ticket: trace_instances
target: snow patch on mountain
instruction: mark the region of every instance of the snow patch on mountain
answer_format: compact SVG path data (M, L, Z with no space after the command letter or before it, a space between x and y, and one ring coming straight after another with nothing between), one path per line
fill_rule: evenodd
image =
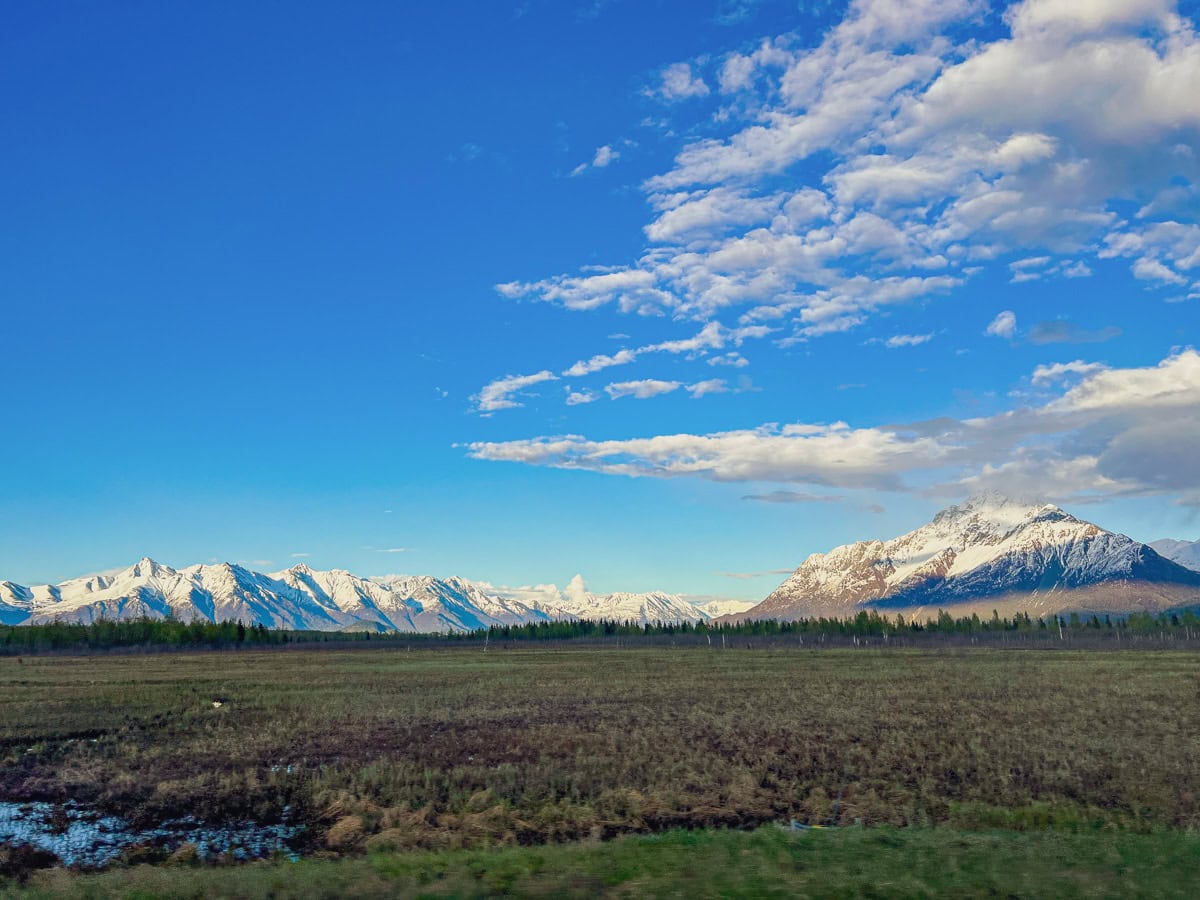
M709 620L712 616L680 595L656 591L642 593L620 592L598 594L590 592L582 575L577 573L562 590L553 584L546 584L514 588L478 583L489 592L515 600L520 600L557 618L574 618L597 621L601 620L631 622L642 625L659 623L676 624L684 622L695 623Z
M1165 558L1195 571L1200 571L1200 540L1190 542L1171 539L1160 539L1152 542L1148 545Z

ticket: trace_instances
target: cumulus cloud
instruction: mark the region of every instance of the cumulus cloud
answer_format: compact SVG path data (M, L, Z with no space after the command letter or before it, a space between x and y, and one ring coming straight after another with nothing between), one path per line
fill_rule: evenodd
M986 335L1010 339L1015 336L1017 327L1015 313L1008 310L1001 312L990 322L985 331Z
M1040 385L1074 374L1076 383L1040 406L1014 408L988 417L852 427L846 423L798 423L705 434L669 434L621 440L591 440L578 434L469 445L471 457L635 477L690 477L726 482L770 482L813 486L955 494L985 486L1061 500L1177 493L1183 500L1200 492L1200 353L1187 348L1150 367L1101 368L1079 361L1040 367L1033 376Z
M980 0L852 1L844 18L816 44L784 34L702 65L679 63L663 70L658 95L672 100L706 95L709 70L729 113L721 132L687 141L670 166L643 184L654 214L644 229L648 245L634 264L596 273L567 274L499 286L502 293L584 310L612 304L624 312L709 320L732 308L749 323L771 323L793 342L859 327L884 307L954 292L984 266L1005 265L1013 281L1086 277L1094 258L1123 258L1147 284L1182 286L1200 265L1200 227L1181 220L1200 180L1200 103L1200 39L1168 0L1026 0L1007 9L1000 38L975 30L986 4Z
M598 399L597 395L593 392L586 390L574 391L569 387L565 390L567 395L565 402L568 406L588 404L593 402Z
M703 79L693 73L691 66L688 62L680 62L668 66L662 71L660 85L653 93L668 101L673 101L706 96L711 92Z

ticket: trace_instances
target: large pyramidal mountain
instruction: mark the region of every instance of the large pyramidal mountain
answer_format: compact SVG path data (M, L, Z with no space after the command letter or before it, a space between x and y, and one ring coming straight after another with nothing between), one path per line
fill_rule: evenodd
M500 595L459 577L440 579L429 576L391 576L364 579L345 570L317 571L303 564L272 574L257 573L233 564L196 565L176 570L147 558L115 574L95 575L51 585L23 586L0 580L0 624L83 623L169 617L185 621L234 621L291 629L433 632L468 631L492 626L585 618L645 622L701 621L712 615L674 595L660 593L595 595L587 591L578 575L563 593L551 586L546 602L538 598Z
M863 541L812 555L764 601L746 613L723 619L781 619L852 616L863 610L928 617L943 608L955 615L1028 612L1033 617L1071 611L1125 613L1200 604L1200 574L1163 558L1150 547L1071 516L1055 505L1027 505L990 492L939 512L929 524L889 541Z

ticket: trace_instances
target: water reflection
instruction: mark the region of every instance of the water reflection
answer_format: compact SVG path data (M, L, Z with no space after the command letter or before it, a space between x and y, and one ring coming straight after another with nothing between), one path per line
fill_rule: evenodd
M302 831L302 826L283 824L265 825L250 821L215 826L205 825L190 817L168 821L153 829L133 829L121 818L102 814L90 808L69 801L65 804L0 802L0 843L33 847L55 854L65 865L101 869L131 847L148 845L172 851L186 844L195 846L197 858L204 860L228 857L238 860L268 858L280 853L290 853L288 843Z

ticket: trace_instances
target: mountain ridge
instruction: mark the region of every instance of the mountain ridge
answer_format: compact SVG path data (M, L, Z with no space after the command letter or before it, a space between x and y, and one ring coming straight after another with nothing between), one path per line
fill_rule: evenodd
M114 573L82 576L53 585L22 586L8 581L0 582L0 624L11 625L169 617L187 621L236 621L276 628L424 633L469 631L496 626L578 619L605 619L643 623L707 621L713 616L677 595L662 592L597 594L588 592L580 575L573 578L565 593L554 590L558 603L505 596L457 575L442 579L427 575L392 575L364 578L344 569L316 570L304 563L266 575L232 563L200 564L174 569L145 556L136 563Z

